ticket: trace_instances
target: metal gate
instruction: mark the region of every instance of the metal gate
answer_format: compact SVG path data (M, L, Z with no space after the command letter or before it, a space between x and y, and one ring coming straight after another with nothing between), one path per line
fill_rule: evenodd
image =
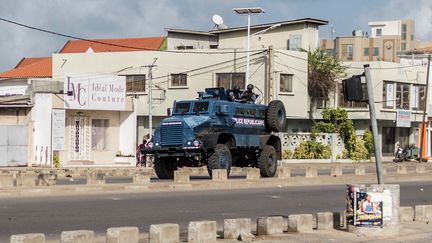
M18 166L27 165L28 157L27 159L28 149L28 127L25 125L0 125L0 166Z
M80 160L90 160L90 130L89 117L77 116L71 116L69 120L70 134L70 148L69 159L73 161Z

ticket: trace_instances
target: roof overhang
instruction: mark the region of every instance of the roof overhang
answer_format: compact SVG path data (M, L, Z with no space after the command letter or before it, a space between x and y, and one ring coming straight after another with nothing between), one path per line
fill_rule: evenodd
M196 35L201 35L206 36L217 37L217 35L215 34L203 31L199 31L183 29L165 28L165 31L175 33L191 34Z

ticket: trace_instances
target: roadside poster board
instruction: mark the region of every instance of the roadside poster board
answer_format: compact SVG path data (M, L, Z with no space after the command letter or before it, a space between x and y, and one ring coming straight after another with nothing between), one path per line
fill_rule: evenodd
M387 207L390 201L390 206L386 212L390 209L390 216L385 215L391 218L391 198L389 194L385 193L369 192L365 186L361 185L362 186L347 185L346 198L346 216L347 224L358 226L381 226L383 223L383 209ZM383 203L384 200L387 203Z
M65 149L65 110L61 109L52 109L52 150L59 151L61 151Z

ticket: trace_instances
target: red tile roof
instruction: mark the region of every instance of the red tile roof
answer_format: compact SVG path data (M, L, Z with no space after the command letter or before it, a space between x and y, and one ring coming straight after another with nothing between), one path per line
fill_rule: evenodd
M24 60L28 58L23 58L17 65L14 69L1 73L0 74L0 78L48 78L52 77L52 57L45 57L43 58L31 58L26 61Z
M161 46L165 42L165 37L150 37L146 38L134 38L112 39L96 39L91 41L79 40L71 40L67 42L61 50L60 53L84 53L91 47L94 52L125 52L132 51L155 50L160 50ZM103 44L107 42L109 44Z

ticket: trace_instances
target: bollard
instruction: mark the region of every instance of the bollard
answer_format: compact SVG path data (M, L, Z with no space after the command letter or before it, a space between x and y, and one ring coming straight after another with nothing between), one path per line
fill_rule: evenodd
M257 220L257 235L265 235L282 234L283 232L284 225L282 216L275 216L273 217L259 217Z
M399 212L400 210L400 214L399 216L400 222L410 222L414 221L414 208L409 206L405 207L400 207Z
M105 175L104 173L96 172L89 172L87 175L87 185L98 185L105 184Z
M38 175L38 185L41 186L52 186L56 185L57 180L58 176L56 173L42 173Z
M27 171L29 172L23 173L19 173L17 176L17 186L26 187L34 187L36 184L36 174L33 172Z
M178 243L180 242L179 231L179 225L177 224L158 224L156 225L151 225L150 227L149 238L149 242L152 243Z
M108 228L107 230L107 234L106 243L138 243L139 241L139 232L138 227L116 227L114 228Z
M320 230L327 230L332 229L334 225L333 220L333 213L331 212L318 212L316 216L317 222L317 229Z
M224 229L224 239L238 239L238 238L241 234L245 234L246 235L251 234L251 219L249 218L239 218L237 219L225 219L224 222L224 226L223 231Z
M212 181L227 181L227 170L225 169L213 169L212 172Z
M133 183L136 184L143 184L150 183L150 176L145 174L144 172L138 172L133 175Z
M296 232L300 233L307 232L311 232L313 229L313 218L312 214L296 214L294 215L289 215L288 220L288 232Z
M334 177L341 176L343 175L343 171L341 167L339 166L335 166L337 167L332 167L331 170L331 176Z
M278 167L277 170L277 175L276 173L277 178L282 179L286 179L291 177L291 169L287 167Z
M355 170L354 174L356 175L360 175L362 176L366 174L365 171L365 166L355 166Z
M190 183L190 171L188 170L177 170L175 171L174 172L174 182L177 183Z
M423 165L416 165L415 169L416 167L416 173L426 173L426 167Z
M212 243L216 242L217 232L217 225L216 221L193 221L195 222L190 222L188 228L188 242L191 243Z
M416 205L415 208L415 221L423 221L427 222L432 220L432 205Z
M259 180L261 177L260 173L260 169L258 168L248 168L247 170L246 179L249 180Z
M61 243L93 243L94 241L94 233L93 231L83 230L77 230L75 231L65 231L61 232Z
M398 165L397 168L397 174L407 174L407 167L404 165Z
M23 234L11 235L10 239L10 243L45 243L45 235L41 233L31 233L27 234Z
M4 188L13 187L14 185L14 183L13 174L5 173L1 173L0 176L0 188Z
M316 167L312 167L308 166L310 167L306 167L306 178L310 178L319 176L318 175L318 172Z

